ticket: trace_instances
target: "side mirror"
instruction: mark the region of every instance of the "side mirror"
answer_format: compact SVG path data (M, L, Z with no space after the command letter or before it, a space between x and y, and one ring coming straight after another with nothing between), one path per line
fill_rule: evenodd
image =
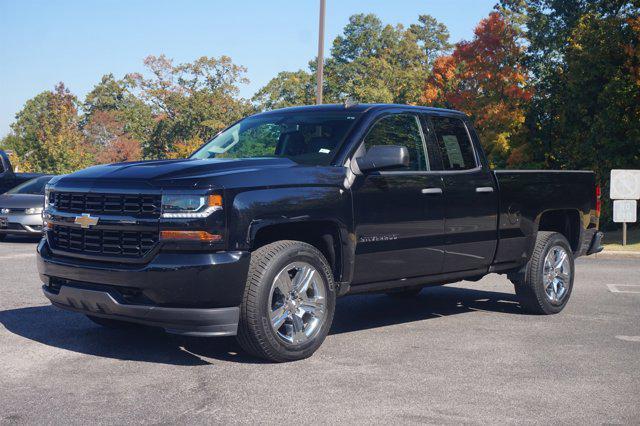
M356 159L355 162L360 172L380 170L398 167L405 167L409 166L409 152L405 146L385 145L378 145L370 147L365 155Z

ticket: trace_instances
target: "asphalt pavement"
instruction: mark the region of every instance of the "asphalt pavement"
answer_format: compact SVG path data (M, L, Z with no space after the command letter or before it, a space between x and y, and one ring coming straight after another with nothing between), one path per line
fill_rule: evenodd
M592 257L579 259L572 298L563 313L549 317L522 314L507 278L493 274L479 281L425 289L414 299L402 300L380 295L351 296L339 299L333 328L320 350L310 359L288 364L267 364L243 354L232 338L207 339L172 336L144 327L120 332L99 327L81 315L52 308L42 294L35 266L35 241L12 238L0 244L0 424L247 423L379 423L412 424L507 423L640 424L640 257Z

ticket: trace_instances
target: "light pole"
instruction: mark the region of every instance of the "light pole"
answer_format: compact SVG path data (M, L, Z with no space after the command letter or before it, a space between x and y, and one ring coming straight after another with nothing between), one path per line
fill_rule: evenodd
M317 66L317 83L316 100L316 104L323 104L323 79L324 45L324 37L325 15L325 0L320 0L319 27L318 45Z

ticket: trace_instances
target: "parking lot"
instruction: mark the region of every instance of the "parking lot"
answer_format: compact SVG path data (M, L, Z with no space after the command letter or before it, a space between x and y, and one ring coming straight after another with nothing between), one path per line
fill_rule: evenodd
M319 351L311 359L289 364L267 364L243 355L233 338L212 339L176 337L143 327L119 332L99 327L80 315L52 308L42 294L35 266L35 241L10 238L0 245L0 423L274 423L284 421L302 423L538 423L637 424L640 414L640 258L603 256L579 260L572 300L562 314L545 317L521 314L511 285L504 277L492 275L478 282L426 289L416 299L400 300L381 295L353 296L339 299L333 330Z

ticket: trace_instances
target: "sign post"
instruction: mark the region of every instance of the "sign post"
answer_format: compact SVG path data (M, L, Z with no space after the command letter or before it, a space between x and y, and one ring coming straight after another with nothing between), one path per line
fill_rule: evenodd
M613 220L617 223L622 223L622 245L626 247L627 239L627 223L633 223L637 221L637 200L640 199L640 170L611 170L610 198L614 200L613 205Z

